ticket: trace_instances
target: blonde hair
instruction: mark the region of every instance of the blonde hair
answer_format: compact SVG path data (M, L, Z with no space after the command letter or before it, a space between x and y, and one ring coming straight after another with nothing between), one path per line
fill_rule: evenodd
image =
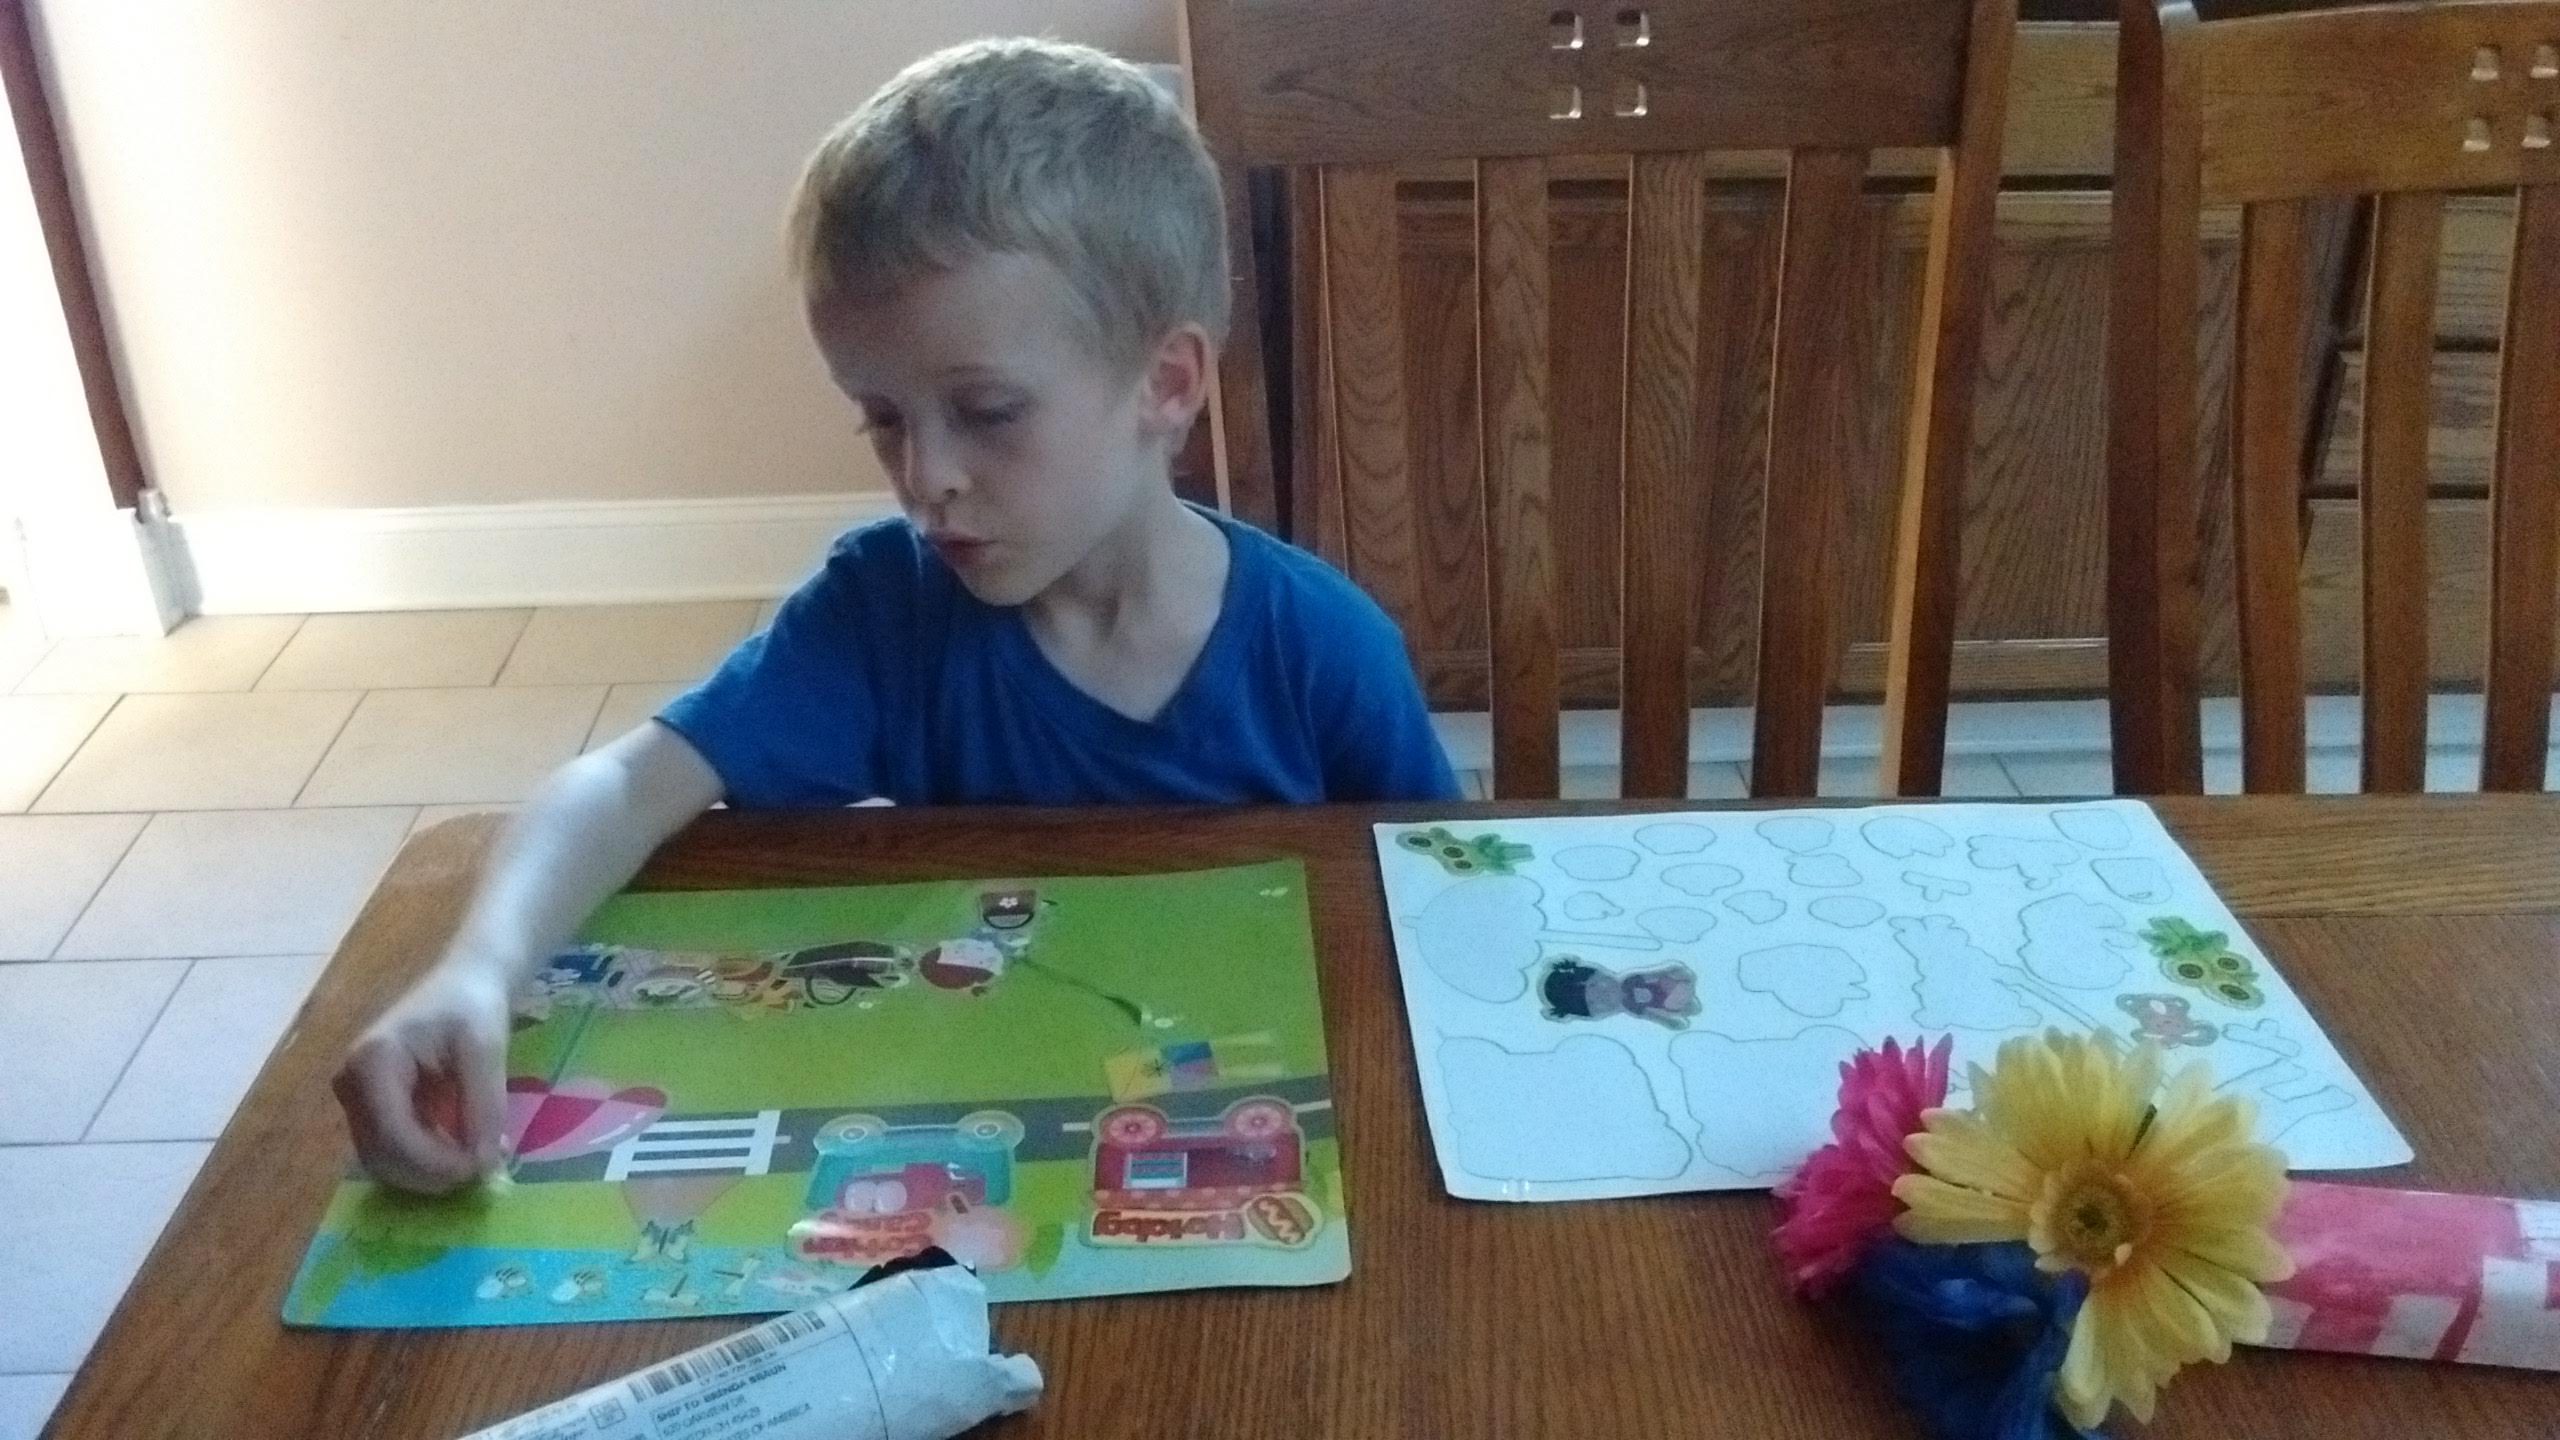
M1216 343L1224 337L1229 305L1223 211L1216 168L1178 102L1134 66L1087 47L1029 38L970 42L929 56L899 74L823 139L800 176L788 227L791 260L805 294L814 302L841 295L865 300L893 293L917 277L993 253L1024 253L1050 262L1065 276L1098 355L1134 367L1174 326L1196 321Z

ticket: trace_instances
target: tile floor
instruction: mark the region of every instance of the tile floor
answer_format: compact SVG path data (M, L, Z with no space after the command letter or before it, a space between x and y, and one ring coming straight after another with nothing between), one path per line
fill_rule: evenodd
M198 619L164 640L36 640L0 606L0 1215L0 1440L34 1434L372 885L414 829L458 813L507 808L554 766L636 723L770 615L745 602L649 607ZM1956 717L1949 793L1986 796L2104 793L2103 708L2082 703L1969 706ZM1722 799L1742 795L1748 715L1710 711L1699 716L1692 795ZM1565 726L1568 795L1615 793L1613 716L1573 715ZM1871 782L1874 712L1846 708L1833 718L1824 791L1852 795ZM2314 707L2315 787L2354 784L2353 710ZM1490 741L1481 716L1451 716L1442 731L1473 792L1483 793ZM2468 784L2477 757L2448 749L2431 772L2448 789ZM2237 784L2233 758L2217 753L2209 775L2218 788ZM2459 733L2465 701L2448 700L2444 734Z

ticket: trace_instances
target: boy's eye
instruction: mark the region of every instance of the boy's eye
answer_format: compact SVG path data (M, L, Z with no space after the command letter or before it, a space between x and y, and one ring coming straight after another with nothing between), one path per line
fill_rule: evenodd
M1022 417L1024 406L994 406L990 407L961 407L956 412L957 421L963 428L976 429L994 428L1011 423Z
M861 429L865 434L893 430L902 424L902 418L895 411L865 406L860 408L862 413Z

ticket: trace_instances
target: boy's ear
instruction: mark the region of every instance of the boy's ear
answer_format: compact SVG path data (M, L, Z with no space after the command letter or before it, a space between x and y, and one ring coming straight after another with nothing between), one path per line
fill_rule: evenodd
M1148 361L1141 396L1147 428L1178 443L1186 435L1208 401L1216 352L1205 330L1193 322L1175 327L1160 341Z

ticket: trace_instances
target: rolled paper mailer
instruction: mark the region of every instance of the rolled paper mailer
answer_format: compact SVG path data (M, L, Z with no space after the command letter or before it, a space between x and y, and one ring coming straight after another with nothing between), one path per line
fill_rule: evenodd
M1028 1409L1042 1395L1043 1377L1031 1358L992 1353L986 1294L979 1277L938 1249L877 1268L847 1292L466 1437L461 1440L695 1440L752 1435L759 1440L949 1440L987 1419Z
M2560 1371L2560 1203L2295 1181L2275 1223L2275 1237L2295 1259L2294 1277L2265 1288L2274 1315L2269 1346Z

